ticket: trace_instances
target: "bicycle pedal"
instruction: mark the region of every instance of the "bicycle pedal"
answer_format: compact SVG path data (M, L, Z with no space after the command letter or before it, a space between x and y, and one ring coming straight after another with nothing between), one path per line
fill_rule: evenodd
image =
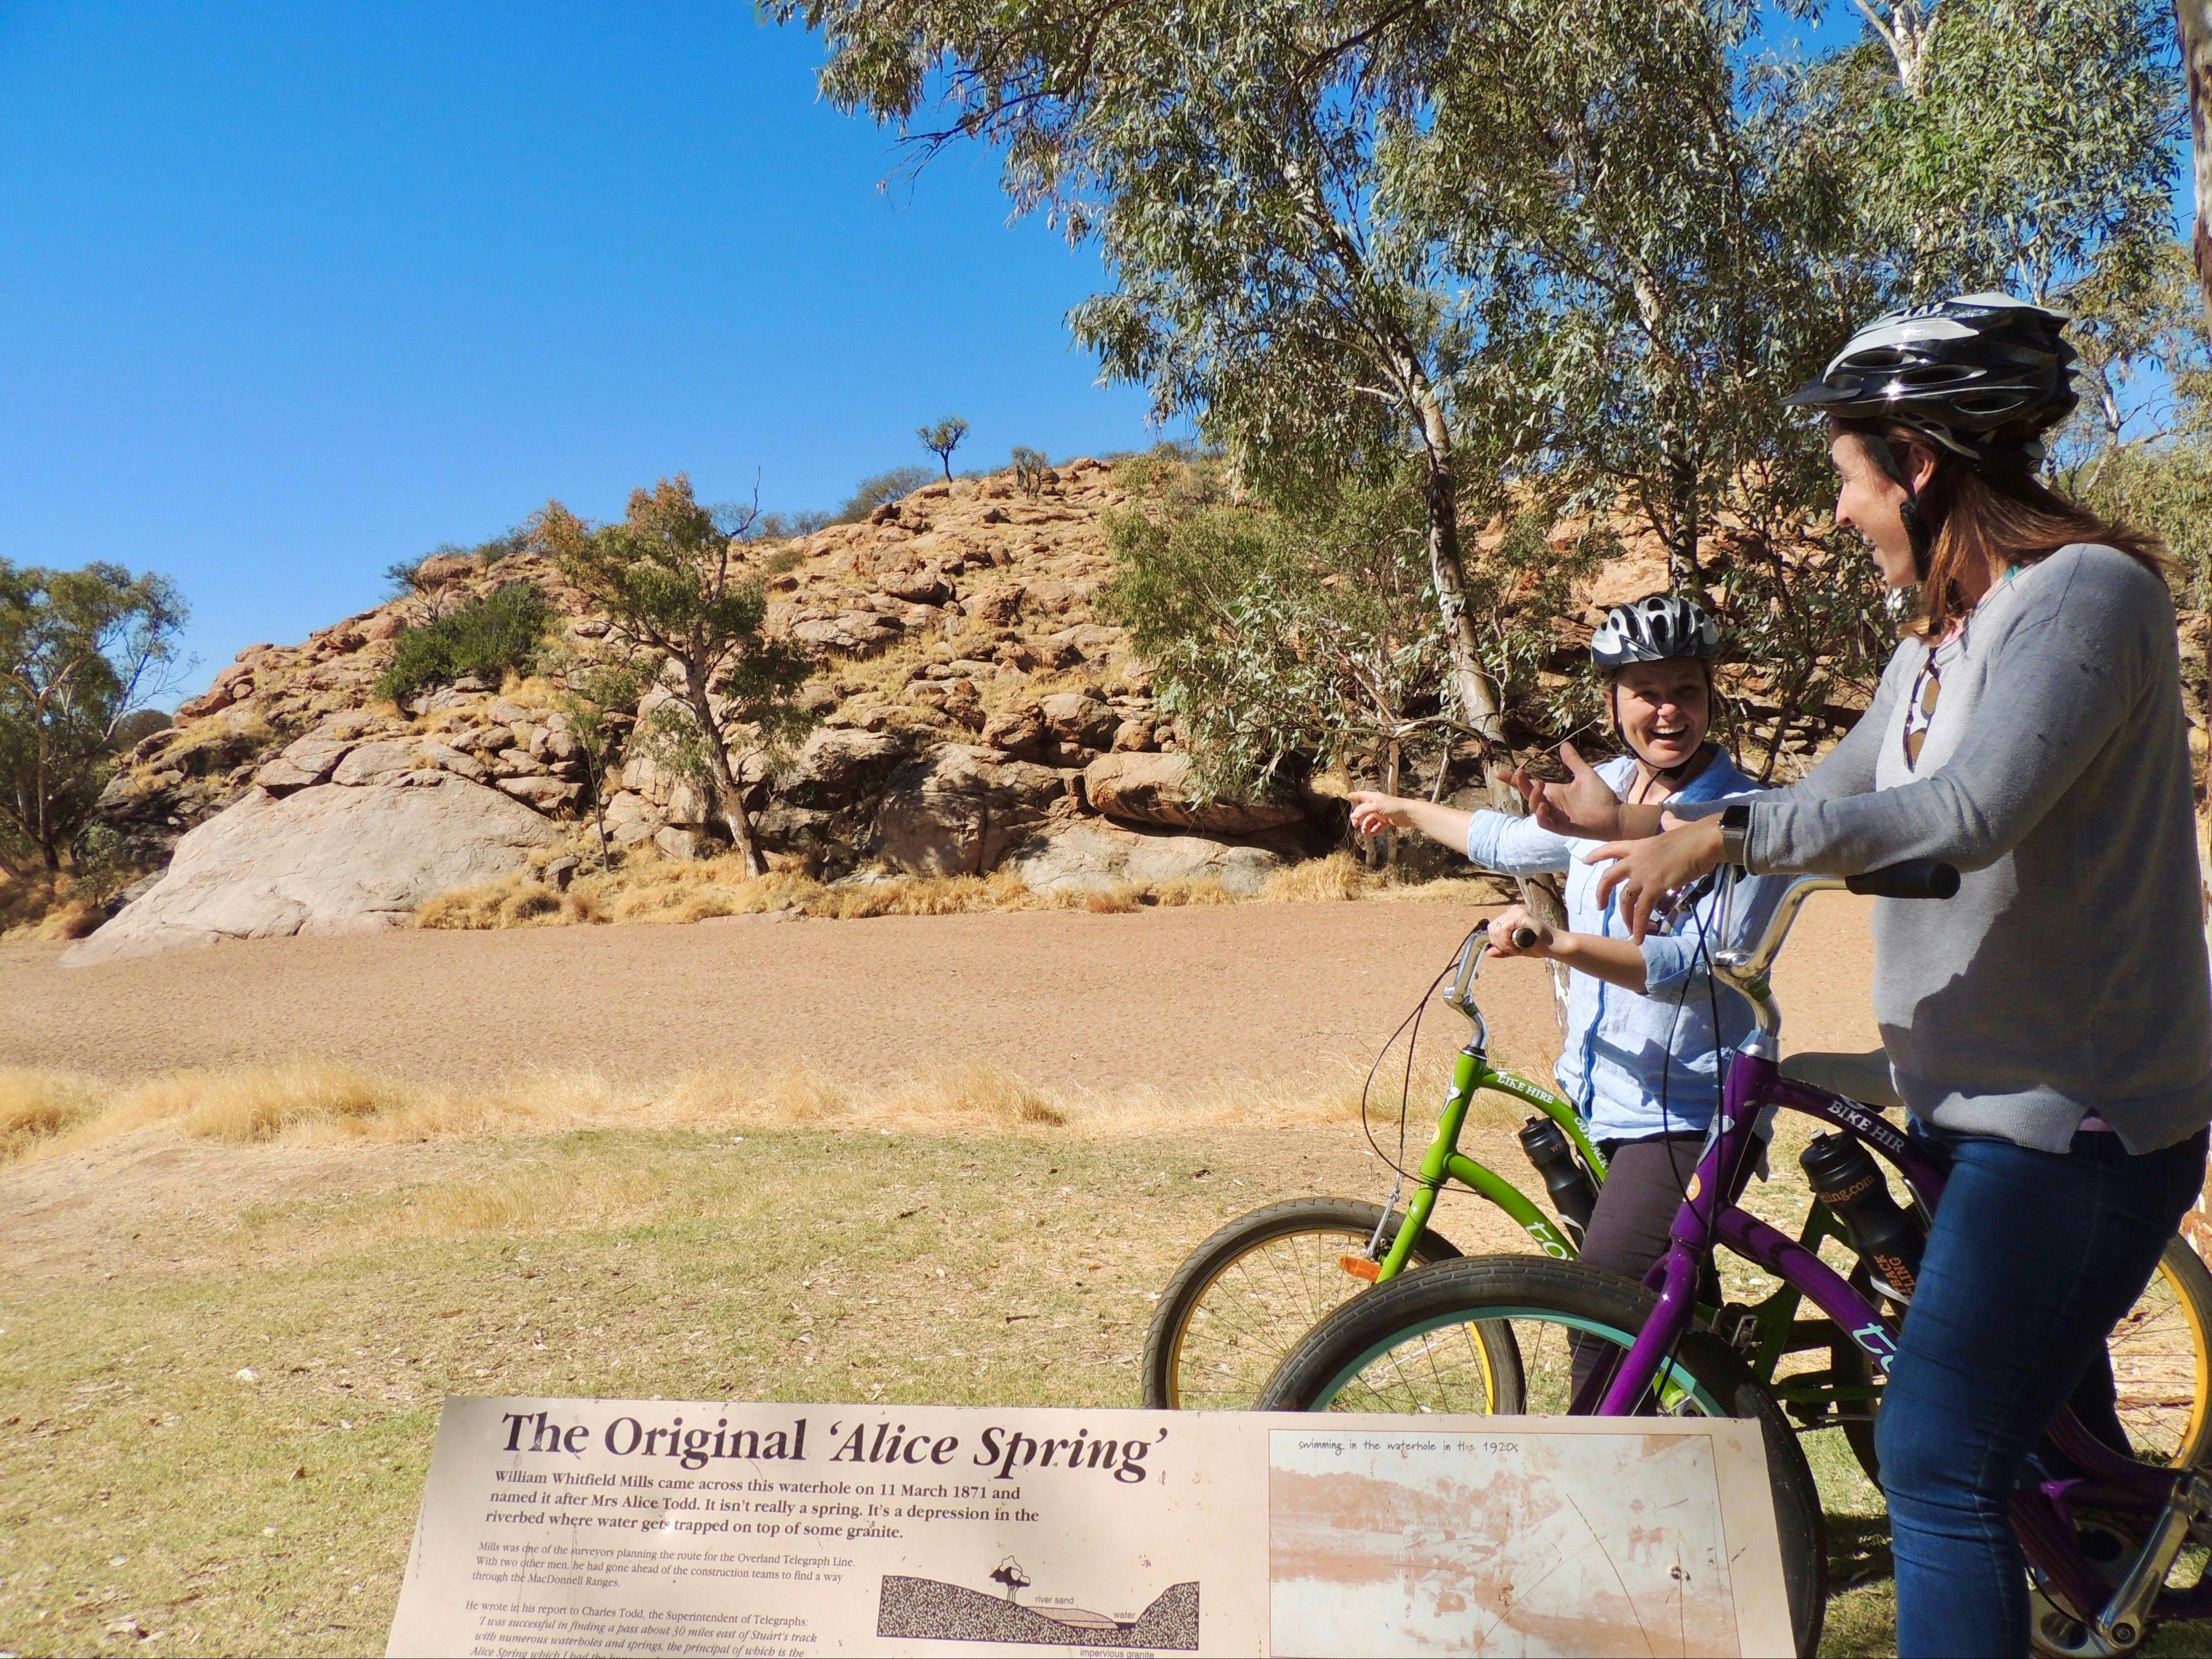
M1757 1351L1759 1337L1759 1316L1756 1309L1743 1305L1728 1304L1720 1309L1714 1320L1714 1332L1739 1353L1748 1355Z
M1347 1254L1340 1257L1339 1265L1347 1274L1372 1284L1377 1282L1381 1263L1364 1256Z

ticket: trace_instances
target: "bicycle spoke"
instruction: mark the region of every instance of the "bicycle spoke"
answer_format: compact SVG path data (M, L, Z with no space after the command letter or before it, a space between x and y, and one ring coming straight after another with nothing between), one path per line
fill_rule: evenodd
M1178 1389L1181 1403L1188 1408L1212 1408L1244 1405L1255 1396L1289 1348L1310 1328L1364 1284L1340 1267L1340 1257L1364 1249L1367 1238L1348 1232L1307 1232L1269 1240L1237 1256L1216 1278L1187 1323L1179 1360Z

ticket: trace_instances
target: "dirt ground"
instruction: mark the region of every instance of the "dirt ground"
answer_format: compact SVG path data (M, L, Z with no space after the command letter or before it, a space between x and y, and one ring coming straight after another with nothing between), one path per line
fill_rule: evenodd
M1348 904L1218 907L1122 916L1048 912L791 924L752 918L691 927L413 934L243 943L78 971L58 967L56 946L0 948L0 1063L91 1073L118 1083L179 1069L302 1057L344 1057L374 1070L447 1087L579 1070L648 1081L715 1064L815 1067L856 1085L880 1084L923 1069L983 1062L1043 1087L1098 1092L1259 1082L1290 1089L1364 1069L1482 911L1457 904ZM143 1132L76 1153L0 1168L0 1270L27 1278L98 1280L124 1270L194 1272L242 1215L258 1206L365 1194L443 1177L462 1154L457 1145L235 1147ZM1836 894L1808 905L1778 973L1788 1048L1869 1048L1878 1044L1864 992L1870 966L1865 902ZM1541 1075L1558 1050L1547 978L1534 965L1497 962L1480 983L1498 1057ZM1364 1139L1340 1129L1282 1131L1255 1121L1245 1154L1261 1161L1286 1140L1320 1160L1323 1190L1364 1190L1377 1178ZM1424 1034L1423 1056L1439 1058L1465 1037L1457 1019L1438 1004ZM1432 1106L1416 1103L1416 1145ZM1503 1167L1520 1161L1501 1134ZM1377 1116L1395 1115L1389 1084Z
M580 1070L651 1082L714 1067L809 1066L862 1088L938 1068L985 1065L1069 1095L1153 1091L1150 1114L948 1130L598 1127L382 1141L196 1138L169 1120L0 1168L0 1653L373 1652L388 1628L441 1400L453 1394L1132 1404L1151 1304L1178 1259L1231 1215L1300 1192L1384 1198L1392 1178L1354 1121L1265 1110L1366 1067L1480 913L1456 903L1261 905L1109 917L1066 913L398 935L235 946L67 972L46 946L0 948L0 1063L91 1073L120 1087L182 1069L337 1058L427 1087L470 1089L529 1075L539 1098ZM1871 1047L1864 907L1831 897L1814 903L1778 977L1794 1047ZM1818 1447L1839 1587L1827 1652L1884 1651L1887 1616L1881 1527L1844 1450ZM1481 986L1500 1058L1539 1071L1557 1044L1545 976L1533 965L1497 964ZM1436 1225L1466 1251L1523 1247L1499 1211L1453 1194ZM1504 1171L1526 1170L1505 1111L1470 1124L1465 1150ZM1446 1056L1465 1028L1433 1007L1422 1047ZM1426 1087L1411 1112L1416 1147L1437 1103ZM1395 1151L1395 1084L1376 1130Z
M748 916L696 925L398 934L238 943L82 969L61 969L59 944L0 947L0 1064L87 1072L114 1082L176 1069L297 1058L343 1058L408 1080L459 1087L541 1069L646 1080L720 1064L813 1063L860 1084L971 1059L1005 1067L1042 1086L1099 1089L1255 1079L1291 1082L1368 1063L1482 911L1460 903L1352 903L1207 906L1114 915L1043 912L785 923ZM1864 901L1837 893L1810 902L1778 972L1790 1048L1871 1048L1879 1041L1865 1002L1871 961ZM1500 1053L1534 1065L1557 1052L1545 974L1532 964L1498 963L1481 986Z

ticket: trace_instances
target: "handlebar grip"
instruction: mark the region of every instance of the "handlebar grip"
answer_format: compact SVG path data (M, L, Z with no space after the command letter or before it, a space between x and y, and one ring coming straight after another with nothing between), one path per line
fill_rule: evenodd
M1513 945L1517 948L1526 950L1537 943L1538 935L1535 929L1526 926L1514 929L1510 936Z
M1845 886L1852 893L1902 899L1948 899L1957 894L1960 883L1960 873L1954 866L1930 858L1907 861L1846 878Z

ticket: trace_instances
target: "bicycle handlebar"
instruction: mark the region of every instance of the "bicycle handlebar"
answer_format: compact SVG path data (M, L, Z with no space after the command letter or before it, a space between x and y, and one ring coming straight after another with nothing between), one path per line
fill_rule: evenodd
M1791 882L1774 910L1759 940L1748 949L1723 949L1712 958L1715 976L1751 1002L1759 1030L1771 1037L1778 1035L1780 1012L1773 1000L1766 976L1805 899L1818 892L1847 890L1858 894L1908 899L1948 899L1959 891L1960 874L1955 867L1936 860L1911 860L1847 878L1818 875L1801 876Z
M1844 885L1853 893L1891 898L1948 899L1958 893L1961 877L1955 866L1929 858L1907 861L1846 878Z

